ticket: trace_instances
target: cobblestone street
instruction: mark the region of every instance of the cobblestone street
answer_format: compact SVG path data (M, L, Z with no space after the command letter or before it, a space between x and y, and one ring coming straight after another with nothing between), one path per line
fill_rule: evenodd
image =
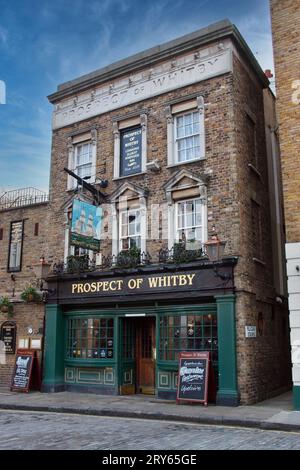
M53 413L11 411L0 411L0 449L27 450L31 449L52 450L56 449L89 450L154 450L159 449L163 450L238 449L253 449L257 450L272 449L277 450L300 449L300 433L275 431L265 431L256 429L234 428L219 426L209 426L193 424L184 424L172 422L136 419L114 418ZM26 429L26 433L20 433L20 429Z

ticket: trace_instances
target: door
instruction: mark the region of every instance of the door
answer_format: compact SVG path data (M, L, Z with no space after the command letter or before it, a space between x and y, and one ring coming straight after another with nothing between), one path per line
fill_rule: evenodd
M137 321L136 338L136 392L144 394L155 394L155 367L156 355L155 332L155 317L146 317Z

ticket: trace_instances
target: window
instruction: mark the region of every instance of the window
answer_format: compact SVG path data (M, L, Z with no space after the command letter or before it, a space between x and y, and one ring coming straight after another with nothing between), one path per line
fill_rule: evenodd
M204 226L204 206L199 198L177 202L176 207L176 232L175 237L176 241L185 242L188 250L190 244L196 248L195 244L199 245L205 241ZM200 246L196 247L200 249Z
M252 245L253 257L257 260L263 260L262 239L262 231L261 210L260 205L255 201L251 198L251 217L252 239Z
M98 318L69 319L68 322L67 358L71 358L86 359L84 358L99 359L113 359L114 355L114 320L111 318Z
M167 113L168 165L174 165L183 164L205 158L205 145L204 122L204 101L202 96L190 100L169 106Z
M34 228L34 236L38 236L39 230L39 223L35 223Z
M12 222L10 229L10 235L9 256L8 271L20 271L21 269L22 248L23 238L23 221L19 221L17 222Z
M249 163L253 165L256 169L257 168L257 164L256 141L256 127L255 123L251 117L246 113L246 137L248 156Z
M92 173L92 148L91 143L85 143L76 145L75 150L75 164L74 171L79 177L84 178L91 177Z
M177 162L182 162L201 158L200 157L200 142L199 111L187 113L175 117L175 134L176 158Z
M180 351L211 351L214 364L218 359L218 347L217 318L216 313L209 313L204 315L190 314L192 315L171 315L163 316L160 321L160 341L159 354L160 360L178 360Z
M134 247L141 248L141 213L139 209L128 209L120 212L120 221L119 225L120 229L120 250L127 250Z
M0 228L0 241L4 240L3 239L3 228Z
M96 153L97 131L95 129L72 137L69 137L68 142L69 155L68 160L68 168L81 178L86 179L90 183L94 183L96 178ZM76 179L69 175L68 176L68 189L74 189L78 183Z

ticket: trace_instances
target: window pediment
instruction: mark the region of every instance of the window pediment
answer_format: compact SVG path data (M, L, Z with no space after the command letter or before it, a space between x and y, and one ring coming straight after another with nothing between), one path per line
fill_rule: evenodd
M171 202L178 199L192 197L200 196L202 198L206 199L206 189L208 177L205 175L198 176L187 170L183 169L173 175L171 179L164 185L164 187L166 194L167 200Z

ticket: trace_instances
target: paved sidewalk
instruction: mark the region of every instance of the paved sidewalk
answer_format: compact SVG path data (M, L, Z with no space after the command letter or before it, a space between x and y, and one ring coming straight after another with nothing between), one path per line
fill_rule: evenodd
M161 400L151 396L134 395L128 396L109 396L80 393L63 392L52 394L36 392L24 393L12 392L0 388L0 409L23 410L51 412L61 412L90 415L144 418L159 420L168 420L184 422L193 422L204 424L226 425L259 428L264 429L292 431L300 432L300 411L292 411L292 393L286 393L275 398L250 406L226 407L210 405L206 407L198 404L185 404L177 405L175 401Z

